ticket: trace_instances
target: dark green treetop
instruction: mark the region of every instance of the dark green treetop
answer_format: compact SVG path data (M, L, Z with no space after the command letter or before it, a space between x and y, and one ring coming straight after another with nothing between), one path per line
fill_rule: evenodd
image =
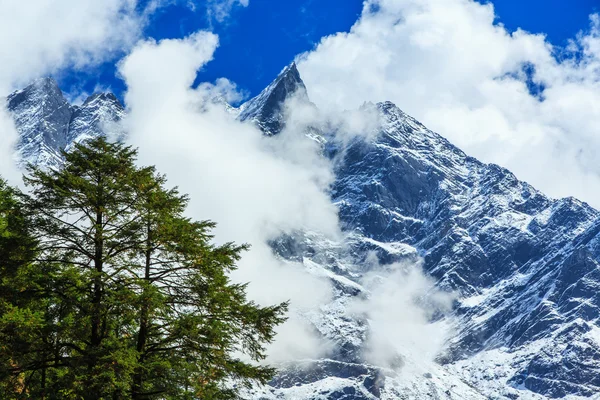
M245 247L230 243L220 246L212 244L212 222L192 220L184 215L188 200L175 189L166 189L166 179L151 167L141 168L136 165L136 150L98 137L76 147L65 155L65 166L59 170L46 171L32 167L26 180L32 194L26 198L27 234L37 238L33 251L17 268L27 265L46 279L27 281L37 295L35 308L27 312L36 313L34 332L28 340L37 343L38 350L27 357L13 355L4 360L12 369L2 382L14 382L11 390L20 392L13 398L107 399L236 399L240 387L268 381L276 371L259 363L265 359L265 346L274 339L276 326L285 320L286 303L264 308L247 299L245 285L231 282L229 276Z

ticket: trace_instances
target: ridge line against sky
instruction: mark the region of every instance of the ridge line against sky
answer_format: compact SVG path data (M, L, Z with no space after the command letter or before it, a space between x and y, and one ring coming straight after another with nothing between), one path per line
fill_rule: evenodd
M224 76L234 82L250 97L257 95L277 74L280 70L298 55L315 47L323 37L340 32L347 32L359 20L364 0L289 0L282 2L271 0L143 0L138 7L154 2L160 2L143 32L144 37L156 40L182 38L201 29L207 29L219 35L220 45L215 54L215 59L200 71L198 81L213 81ZM568 4L561 0L530 0L526 2L515 0L480 0L481 3L494 3L498 22L512 32L520 28L533 33L544 33L553 44L563 47L582 30L587 30L589 15L599 10L595 0L575 0ZM121 98L125 87L117 72L115 62L125 54L87 71L64 71L56 76L65 92L75 99L81 92L90 93L96 90L111 90Z
M218 47L196 77L195 84L223 77L234 83L222 85L253 96L263 89L285 65L295 59L312 101L324 111L355 108L366 101L390 101L473 156L505 167L552 197L573 196L600 207L600 168L595 159L600 140L596 127L600 126L600 19L591 0L574 0L566 8L562 0L529 0L525 6L518 0L475 1L471 0L293 0L278 2L270 0L105 0L57 0L51 5L43 0L32 0L33 4L1 3L0 24L0 51L6 61L0 74L0 88L15 88L36 77L53 73L71 100L98 90L111 90L123 99L126 85L117 72L119 62L141 42L181 41L205 29L218 36ZM16 133L5 143L16 140Z

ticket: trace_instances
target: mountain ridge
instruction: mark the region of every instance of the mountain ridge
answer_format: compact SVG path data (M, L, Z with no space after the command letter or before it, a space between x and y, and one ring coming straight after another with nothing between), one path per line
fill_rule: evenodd
M324 129L318 133L325 141L325 155L336 159L331 197L338 210L347 239L345 244L332 244L312 231L280 238L271 245L282 258L302 262L309 271L328 277L337 294L332 302L304 316L324 338L335 344L334 352L306 366L288 365L270 387L250 393L254 398L353 399L398 398L418 399L553 398L595 398L600 388L600 212L575 198L551 199L500 166L479 162L389 102L364 105L380 118L376 134L355 137L349 142L340 143L337 132ZM373 366L362 357L370 334L369 321L350 312L350 304L359 296L369 296L369 289L362 285L361 276L374 271L368 260L374 253L378 266L421 260L423 269L440 290L456 293L455 308L444 317L456 324L446 353L439 356L438 363L425 363L408 348L398 350L396 367ZM126 113L113 94L93 94L80 106L69 105L55 82L40 80L8 97L8 105L21 136L17 150L24 160L51 167L60 166L60 149L109 130L121 138L125 133L117 125ZM240 107L238 120L254 122L267 136L277 135L285 126L285 101L294 96L311 104L296 65L291 63L263 92Z
M30 163L47 167L56 168L60 166L62 162L61 150L68 150L74 143L78 143L86 138L108 133L112 134L118 137L122 135L122 130L117 124L125 115L125 109L113 93L96 93L89 96L80 106L70 104L63 94L55 80L49 77L44 77L36 80L22 90L15 91L7 97L6 106L14 118L19 137L16 150L20 165Z

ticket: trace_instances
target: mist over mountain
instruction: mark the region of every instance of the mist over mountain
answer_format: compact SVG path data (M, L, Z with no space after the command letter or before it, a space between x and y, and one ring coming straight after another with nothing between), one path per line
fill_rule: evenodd
M227 107L230 118L259 127L267 140L286 140L285 130L299 130L320 149L320 157L330 165L335 176L327 194L338 211L342 238L332 239L317 230L288 231L268 243L279 259L302 264L309 274L330 284L334 295L324 303L299 313L325 348L318 357L281 361L282 371L269 387L247 392L251 399L505 399L595 398L600 392L600 212L575 198L551 199L500 166L477 161L390 102L366 103L358 110L341 115L324 115L316 108L295 64L289 65L262 93L237 108ZM116 139L126 138L126 108L110 93L96 93L79 105L70 105L54 80L45 77L8 96L7 105L20 135L16 150L21 165L29 163L59 169L63 158L60 151L86 139L104 134Z

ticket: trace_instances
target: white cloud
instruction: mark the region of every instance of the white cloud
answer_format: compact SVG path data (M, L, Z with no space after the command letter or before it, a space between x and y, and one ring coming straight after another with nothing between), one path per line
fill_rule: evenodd
M348 33L340 33L324 38L314 50L301 56L298 65L312 100L322 109L354 109L366 101L391 101L471 154L487 162L494 162L513 170L519 178L526 180L552 196L575 196L600 207L600 165L594 160L600 144L597 128L600 124L600 19L592 15L590 30L573 39L568 49L556 49L543 36L520 31L510 33L501 25L495 24L494 6L469 0L367 0L361 17ZM542 100L528 92L525 66L530 67L532 81L545 87Z
M243 100L247 97L246 93L240 90L234 82L232 82L225 78L218 78L214 84L206 82L201 83L198 90L206 94L207 97L212 98L216 101L221 100L228 104L236 104Z
M0 94L7 94L14 89L20 88L41 76L59 72L66 68L84 69L110 59L131 47L139 38L147 16L160 4L158 0L150 1L145 8L140 9L137 0L40 0L22 1L0 0L0 58L2 62L0 69ZM12 160L13 147L18 138L12 119L3 109L0 113L0 157L4 160ZM7 163L0 167L0 173L10 179L12 184L20 183L19 174Z
M210 20L214 20L218 22L224 22L230 15L232 11L236 6L247 7L249 4L249 0L207 0L207 10L208 16Z
M231 85L221 80L216 85L202 84L196 89L191 88L198 69L211 60L219 39L211 33L199 32L181 40L147 41L139 44L119 67L128 88L125 98L129 113L126 123L129 134L128 141L140 149L140 163L156 165L159 172L166 173L170 184L176 185L191 197L189 213L196 219L210 219L217 222L216 241L249 242L253 247L243 258L233 278L243 282L250 282L249 296L262 304L271 304L290 299L294 312L320 306L331 295L329 282L308 274L300 264L282 262L274 257L267 241L282 233L302 229L312 229L335 236L338 228L336 210L324 192L331 179L331 173L324 161L317 162L316 145L294 130L288 130L277 138L267 138L251 124L238 122L220 105L212 102L215 92L231 91ZM280 359L295 356L298 348L308 351L315 357L318 349L310 344L315 342L308 329L300 329L301 319L294 317L283 327L273 351Z
M443 350L450 333L450 326L452 321L446 320L435 323L430 323L435 310L446 312L450 311L454 295L440 291L435 286L435 282L422 272L422 262L402 262L384 266L379 265L373 260L369 271L360 281L369 292L367 297L354 299L349 309L351 315L360 314L369 320L369 335L367 345L364 350L366 360L376 365L399 370L403 367L405 360L424 362L432 362Z
M4 93L16 86L21 86L44 74L48 74L67 67L83 68L109 59L119 52L128 49L139 39L145 16L143 11L139 13L137 0L60 0L56 1L38 0L22 2L8 0L0 0L0 57L4 62L0 71L0 90Z

